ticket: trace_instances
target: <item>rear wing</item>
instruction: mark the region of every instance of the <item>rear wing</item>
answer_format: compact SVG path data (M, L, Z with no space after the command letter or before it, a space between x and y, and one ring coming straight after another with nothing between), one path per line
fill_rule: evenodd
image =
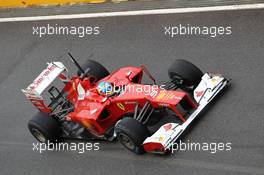
M51 112L51 109L44 104L43 97L41 96L42 94L58 76L64 76L62 73L65 71L67 71L66 67L60 62L52 62L50 63L46 63L48 64L47 68L43 70L37 78L25 89L21 89L21 90L26 96L40 111L48 113Z

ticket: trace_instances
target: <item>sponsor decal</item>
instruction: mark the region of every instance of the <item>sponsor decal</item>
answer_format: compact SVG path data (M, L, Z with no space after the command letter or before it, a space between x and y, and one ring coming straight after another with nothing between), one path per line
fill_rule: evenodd
M160 136L162 137L159 137L158 139L160 142L164 140L164 137Z
M156 91L151 91L150 95L153 99L154 98L157 96L158 92Z
M176 96L174 93L170 92L161 91L157 96L155 99L158 100L169 100L176 99L180 100L181 98Z
M195 93L197 97L199 97L203 95L204 91L196 91Z
M159 106L168 107L169 105L170 104L163 103L159 103Z
M163 128L164 128L166 132L172 128L172 124L170 123L163 126Z
M54 65L50 65L52 66L47 67L33 82L29 87L30 90L33 90L43 82L45 78L49 76L49 74L57 67Z
M72 88L75 92L76 90L76 85L74 81L72 84Z
M215 86L218 81L218 77L215 77L211 79L212 84Z
M93 126L86 120L82 120L82 124L87 128L91 128Z
M125 110L125 106L121 103L117 103L116 105L122 110L124 111Z
M164 98L166 94L164 91L161 91L155 99L158 100L160 100Z

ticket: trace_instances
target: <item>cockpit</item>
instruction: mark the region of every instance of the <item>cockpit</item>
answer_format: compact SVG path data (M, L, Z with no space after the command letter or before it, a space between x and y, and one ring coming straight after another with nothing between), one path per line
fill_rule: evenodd
M97 91L100 95L108 97L113 95L115 93L115 89L113 85L111 84L113 83L103 81L99 83L98 84L96 88Z

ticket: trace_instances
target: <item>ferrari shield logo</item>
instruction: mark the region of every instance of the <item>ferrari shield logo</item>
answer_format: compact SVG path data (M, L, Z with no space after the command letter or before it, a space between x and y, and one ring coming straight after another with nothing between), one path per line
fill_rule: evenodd
M121 103L117 103L117 105L121 110L125 110L125 106Z

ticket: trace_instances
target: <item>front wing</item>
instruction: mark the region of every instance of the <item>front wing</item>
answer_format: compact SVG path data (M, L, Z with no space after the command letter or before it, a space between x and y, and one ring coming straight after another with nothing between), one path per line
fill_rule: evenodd
M194 91L194 98L198 105L198 106L183 124L173 123L167 123L162 126L152 135L146 139L143 143L143 147L146 152L163 153L164 153L171 148L176 140L177 140L184 131L190 124L199 114L211 101L227 84L229 81L221 75L219 74L211 74L208 73L204 74L201 81Z

